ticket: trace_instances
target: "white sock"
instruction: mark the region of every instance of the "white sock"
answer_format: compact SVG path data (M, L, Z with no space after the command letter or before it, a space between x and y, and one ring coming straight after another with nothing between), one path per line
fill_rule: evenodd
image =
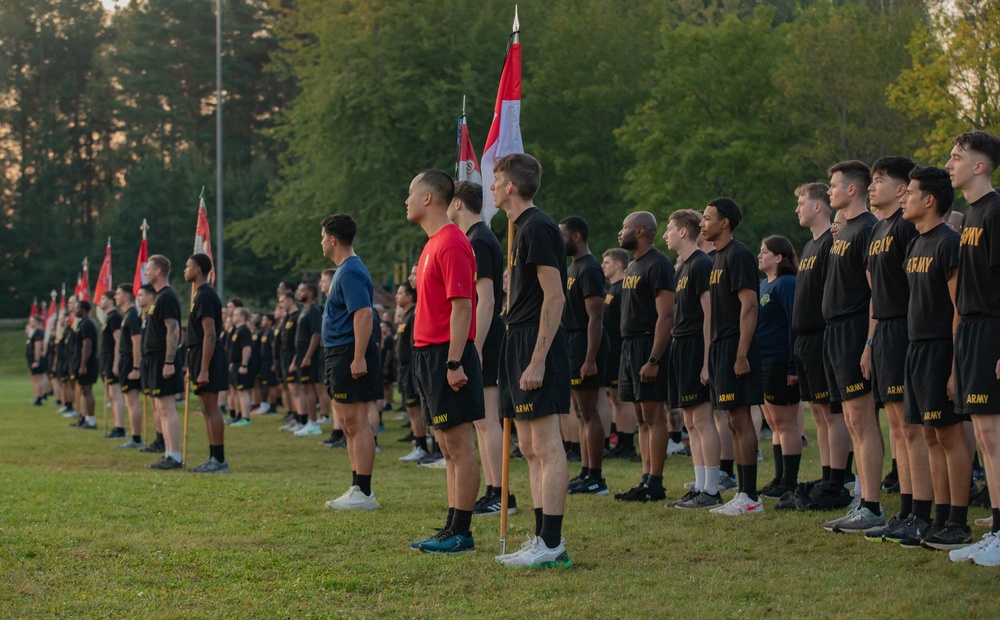
M86 416L86 423L89 425L96 425L96 421L95 416Z
M705 466L694 466L695 474L695 484L694 491L699 492L703 491L705 487Z
M720 466L714 466L714 467L704 466L705 475L705 485L703 491L710 495L716 495L719 491L719 478Z
M175 452L167 451L169 452L165 452L165 456L172 458L177 462L181 462L181 453L179 452L173 451Z

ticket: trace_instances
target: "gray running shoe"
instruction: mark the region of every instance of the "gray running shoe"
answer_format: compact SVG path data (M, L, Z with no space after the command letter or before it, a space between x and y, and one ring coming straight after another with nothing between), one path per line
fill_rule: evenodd
M732 490L737 488L738 484L736 477L720 471L719 476L719 490Z
M824 529L838 533L859 533L869 529L884 525L886 524L884 514L876 514L872 512L866 507L862 506L846 516L840 519L824 524Z
M897 515L893 515L887 523L886 525L873 528L864 531L864 536L866 540L877 542L881 542L885 539L885 535L899 526L903 521Z
M669 502L666 505L667 508L676 508L680 504L691 500L701 493L692 489L679 499Z
M189 473L232 473L227 462L220 462L213 456L197 467L189 471Z
M139 449L143 448L145 444L142 441L136 442L130 437L126 442L117 446L120 449Z
M183 464L168 456L164 456L161 460L146 466L146 467L151 469L166 470L179 469L183 468Z
M723 505L720 494L711 495L703 491L699 493L693 498L684 502L679 503L674 507L684 510L701 510L714 508Z

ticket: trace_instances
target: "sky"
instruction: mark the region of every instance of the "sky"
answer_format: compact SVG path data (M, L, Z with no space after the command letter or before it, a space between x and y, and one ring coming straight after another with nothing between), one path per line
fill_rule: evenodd
M101 0L102 3L107 10L112 11L114 10L116 6L123 6L128 4L130 0Z

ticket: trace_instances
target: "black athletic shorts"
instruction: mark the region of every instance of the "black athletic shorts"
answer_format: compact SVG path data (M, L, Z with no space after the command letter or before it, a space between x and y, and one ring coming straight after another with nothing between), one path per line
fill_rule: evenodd
M503 320L500 315L495 314L483 346L482 367L483 387L494 387L498 385L501 351L505 327Z
M877 323L873 339L872 352L872 391L879 402L903 402L905 363L909 341L906 317L895 319L881 320Z
M430 415L431 422L436 430L444 430L466 423L474 422L485 417L485 410L481 368L478 354L474 342L467 342L461 358L463 369L468 379L466 384L456 392L447 382L447 363L450 345L446 343L421 347L414 347L412 351L412 369L418 392Z
M100 359L100 375L104 382L109 385L117 383L118 379L113 372L113 366L114 362L113 355L111 356L102 355Z
M72 373L70 373L69 366L69 361L64 359L58 359L56 366L56 373L58 380L63 381L67 381L71 380Z
M294 353L282 351L278 359L278 375L280 383L295 383L297 378L296 373L292 373L289 369L294 358Z
M596 360L597 368L597 373L585 380L580 377L580 370L586 358L588 339L586 331L575 331L567 333L567 340L569 352L571 377L571 389L597 389L601 387L606 371L608 353L610 346L607 335L602 331L602 336Z
M800 400L799 390L797 385L788 386L788 365L784 363L762 365L762 375L764 391L764 401L769 404L782 406L799 404Z
M226 354L221 342L218 340L211 360L208 375L208 383L201 387L197 386L196 381L201 371L202 357L202 345L187 348L186 363L188 371L188 378L191 383L194 394L199 395L205 393L217 393L227 391L229 387L228 376L228 365L226 361Z
M296 353L295 360L298 367L296 374L296 382L304 384L320 383L324 367L324 363L321 350L318 346L309 366L304 368L300 365L307 351L299 351Z
M621 367L622 351L622 342L621 338L609 339L609 352L604 376L601 385L603 387L608 387L617 389L618 383L618 379Z
M128 359L120 358L118 368L118 380L121 386L121 391L124 393L140 391L142 388L141 379L128 380L128 375L133 369L132 360Z
M757 405L764 402L761 364L756 343L752 343L748 354L749 374L737 379L734 368L740 337L734 336L710 343L709 364L710 391L714 410L727 410L743 406Z
M865 312L827 324L824 333L824 360L831 401L843 402L871 393L871 381L864 378L861 371L860 362L864 349L868 331L868 318Z
M570 368L567 340L562 327L558 328L545 361L543 384L539 389L526 392L520 389L520 379L523 371L528 365L533 354L539 329L538 324L528 323L509 327L504 335L500 365L499 382L501 416L506 418L533 419L555 414L568 414L570 409Z
M279 381L276 372L272 368L273 361L268 361L264 362L262 361L258 376L259 378L261 387L270 387L278 385Z
M968 416L955 412L954 403L947 397L947 383L952 371L953 347L951 339L940 339L909 342L904 367L905 382L904 401L904 421L909 424L939 427L952 425L969 420Z
M797 371L800 399L809 402L824 404L830 402L830 395L825 368L823 344L824 332L820 331L808 334L799 334L796 339L794 350L795 363Z
M709 387L701 383L700 375L704 360L704 337L696 337L671 338L665 365L661 372L666 371L668 379L668 405L673 409L694 407L711 401Z
M397 373L398 377L397 384L403 402L406 407L414 407L420 405L420 400L417 391L413 374L412 364L399 364Z
M255 385L257 374L257 370L255 366L251 365L247 368L246 374L239 374L239 365L233 365L232 369L228 371L228 386L237 391L242 391L251 390Z
M39 361L39 365L33 369L29 363L28 367L29 371L31 375L40 375L47 374L47 362L43 356Z
M154 397L160 397L172 395L184 392L183 366L179 364L180 360L175 361L175 374L169 379L163 378L162 373L166 358L166 351L159 351L146 354L142 359L141 377L144 391Z
M640 335L623 339L618 385L619 401L624 402L657 401L667 402L668 398L668 374L665 363L669 349L664 352L663 359L660 364L656 380L649 383L641 382L640 371L642 366L646 364L651 355L653 343L653 336L650 332Z
M80 386L90 386L95 384L100 377L100 372L99 363L95 356L91 355L86 365L85 374L73 377ZM79 367L74 370L78 371Z
M1000 356L1000 318L963 318L958 328L955 339L956 389L956 410L967 415L1000 413L1000 383L996 376L997 361Z
M366 374L358 379L352 378L351 365L354 358L354 342L336 347L326 349L324 366L328 377L328 393L333 400L340 403L352 403L376 401L383 396L381 372L381 363L379 347L375 341L370 339L365 352Z

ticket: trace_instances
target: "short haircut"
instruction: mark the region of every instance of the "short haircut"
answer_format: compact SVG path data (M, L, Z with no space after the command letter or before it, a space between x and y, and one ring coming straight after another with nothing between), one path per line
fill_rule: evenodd
M78 304L78 308L86 312L90 312L91 310L91 303L86 300L81 300Z
M588 241L589 233L589 227L586 221L580 216L573 215L565 218L560 221L559 224L566 227L571 236L578 233L585 244Z
M914 167L909 174L909 179L918 181L923 197L929 194L934 197L938 215L944 216L951 208L954 202L954 190L952 186L949 172L945 169L933 167Z
M900 183L906 184L909 179L909 173L916 165L912 159L902 156L882 156L873 163L870 169L870 174L873 179L876 174L880 173L891 178L896 180Z
M796 196L805 197L809 200L814 201L821 201L829 208L829 186L824 183L808 183L799 186L794 192Z
M312 282L302 282L300 286L302 287L312 295L312 299L317 299L319 295L319 290L316 284Z
M696 242L700 231L700 225L702 218L702 214L696 210L688 209L681 209L669 214L668 222L673 221L678 229L686 229L688 232L688 238Z
M321 273L322 276L326 276L330 278L332 278L337 270L334 268L330 268L323 270Z
M454 198L460 200L465 207L474 214L481 214L482 210L483 194L483 187L479 184L466 180L460 180L455 185L455 193Z
M150 284L145 284L141 286L139 290L144 291L150 294L155 296L156 295L156 291L154 287Z
M286 291L294 291L295 287L294 283L286 280L280 281L278 287Z
M346 245L352 245L357 233L357 224L351 216L339 213L326 216L321 223L322 227L328 236L334 237L337 241Z
M233 297L228 300L227 304L232 303L234 307L239 308L245 305L243 301L240 297Z
M621 248L612 248L605 251L602 256L605 257L609 257L612 261L620 264L623 269L628 267L629 261L629 257L627 251Z
M782 256L782 260L778 265L777 275L796 275L798 271L798 258L793 245L787 238L779 235L772 235L763 239L763 244L771 253Z
M415 303L417 299L416 289L410 285L408 281L405 281L400 283L398 288L401 289L404 294L409 295Z
M109 290L102 293L102 298L106 298L112 301L114 301L115 294L114 291Z
M261 320L266 319L272 323L276 322L275 321L275 318L273 314L269 313L266 313L261 315Z
M989 160L991 174L1000 164L1000 138L990 132L981 130L976 130L967 132L953 138L953 143L967 151L975 151L983 155Z
M134 299L135 295L135 291L133 289L133 283L123 283L118 285L117 290L128 295L130 297Z
M442 203L446 206L452 202L455 194L455 185L450 175L439 169L429 169L421 172L418 176L418 183L426 187L435 198L437 202Z
M250 310L246 307L242 306L237 308L235 313L241 316L247 320L250 318L251 314Z
M739 206L733 199L726 197L720 197L710 201L707 206L711 206L715 208L719 215L720 219L726 219L729 221L730 231L734 231L742 220L742 212Z
M148 257L148 262L152 264L169 276L171 269L171 261L162 255L157 254Z
M287 291L281 295L283 296L281 297L291 299L295 302L295 295L293 291Z
M211 272L213 268L212 259L207 254L201 253L196 253L189 257L189 260L193 261L199 268L202 274L207 277Z
M853 184L866 191L872 180L869 166L863 162L858 160L848 160L836 164L827 171L831 176L839 171L849 184Z
M494 174L503 173L507 180L513 183L517 190L518 195L525 200L531 200L537 192L540 186L542 170L541 164L532 156L524 153L506 155L499 159L494 167Z

